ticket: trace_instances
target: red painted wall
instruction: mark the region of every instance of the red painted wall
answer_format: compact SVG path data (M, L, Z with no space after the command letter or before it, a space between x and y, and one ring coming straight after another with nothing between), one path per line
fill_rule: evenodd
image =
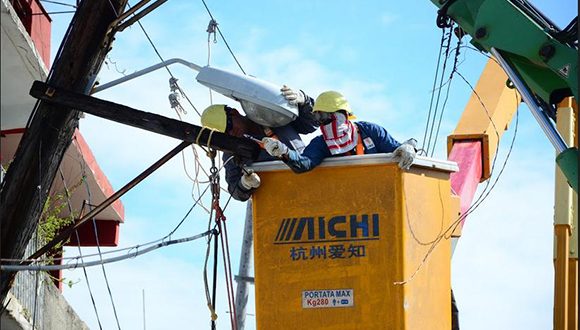
M51 31L51 19L41 4L39 0L13 0L11 2L24 27L29 34L40 56L47 68L50 68Z

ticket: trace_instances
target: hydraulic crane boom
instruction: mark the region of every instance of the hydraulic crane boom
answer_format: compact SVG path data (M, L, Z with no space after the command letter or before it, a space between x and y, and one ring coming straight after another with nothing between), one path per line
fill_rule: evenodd
M458 24L463 32L472 36L471 43L479 49L492 53L520 93L558 153L556 161L574 190L578 192L578 148L568 147L549 119L555 120L556 111L553 105L558 103L568 96L573 96L578 100L577 31L577 17L564 30L560 30L529 3L522 0L449 0L445 1L431 0L439 8L437 21L438 27L451 27L451 19Z
M462 224L469 212L478 183L487 180L491 175L492 161L503 132L507 127L519 103L523 100L556 150L556 162L561 171L557 171L554 221L554 329L577 329L578 312L577 297L578 256L574 246L577 239L578 142L574 135L578 125L576 101L578 95L577 74L577 17L562 31L524 0L448 0L441 3L433 1L439 7L437 25L443 28L452 28L451 19L461 26L454 31L460 36L466 33L472 35L471 43L479 49L490 52L493 56L488 62L455 130L448 138L449 160L456 161L461 171L450 174L451 189L460 199L461 224L454 233L454 242L460 235Z

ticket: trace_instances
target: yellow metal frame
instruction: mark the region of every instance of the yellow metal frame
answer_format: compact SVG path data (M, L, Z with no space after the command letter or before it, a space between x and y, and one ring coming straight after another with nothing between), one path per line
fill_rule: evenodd
M310 172L298 175L287 169L263 171L255 167L262 179L262 186L253 194L254 261L257 329L451 329L450 252L450 232L445 232L457 212L451 205L449 171L414 167L409 172L400 170L396 163L360 164L354 155L352 165L320 166ZM311 291L345 289L353 290L354 305L346 307L318 308L304 307L303 294ZM312 248L339 246L365 246L364 257L329 258L327 249L325 258L309 254ZM352 217L359 221L367 214L369 222L368 232L378 234L370 240L355 240L352 235ZM332 228L351 233L341 238L330 235L330 229L324 229L325 239L320 239L319 218L328 226L330 219L343 216L343 220ZM309 231L309 220L313 223L311 235ZM377 215L377 227L372 220ZM358 227L359 238L363 231ZM295 255L298 250L305 255ZM436 248L429 252L434 243Z
M577 193L573 191L560 169L556 166L555 193L554 236L554 266L555 270L554 287L554 329L558 330L571 329L578 329L578 235L577 228L578 224L577 211L578 204ZM578 120L576 103L573 98L568 98L559 104L557 112L557 127L562 137L569 146L573 145L578 146L578 136L575 134Z
M450 153L454 143L458 141L473 140L482 142L482 182L491 176L491 163L497 150L499 140L508 126L520 102L521 98L515 89L509 88L507 84L508 77L500 66L496 63L494 59L490 59L486 65L476 86L454 131L447 139L447 148Z

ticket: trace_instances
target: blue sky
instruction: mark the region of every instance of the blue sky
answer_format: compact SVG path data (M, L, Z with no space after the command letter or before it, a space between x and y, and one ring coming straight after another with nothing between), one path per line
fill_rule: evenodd
M359 119L376 122L384 126L400 141L414 136L422 143L441 34L435 24L436 8L429 0L400 2L372 1L359 2L349 1L206 1L227 41L247 73L272 82L300 88L312 96L329 89L343 91ZM463 329L548 329L552 323L553 278L552 249L554 151L525 106L521 106L515 144L503 174L489 197L468 219L452 261L452 283L460 311L460 321ZM197 328L209 324L209 313L205 305L202 276L205 240L165 248L138 258L105 266L122 329L142 329L141 294L145 290L148 329ZM189 148L184 157L176 157L122 199L126 210L126 222L121 227L120 246L130 246L162 237L178 223L192 204L193 183L184 172L184 162L190 174L195 172L192 152ZM86 115L79 126L101 166L115 188L119 188L176 145L178 141ZM143 19L142 23L164 59L178 57L203 66L208 63L208 36L206 30L209 17L201 1L169 1ZM167 71L160 70L100 93L95 96L177 119L167 100L169 89ZM117 35L111 54L98 79L104 83L157 63L158 59L140 28L136 25ZM470 95L470 90L460 78L454 78L435 153L438 158L446 158L445 139L452 131ZM65 296L90 328L99 329L82 271L65 272L65 277L80 282L65 291ZM103 329L115 328L115 320L100 266L87 269ZM196 83L194 71L175 65L170 68L200 113L210 102L209 90ZM232 249L233 270L237 273L245 204L232 201L226 210ZM533 2L563 28L578 12L575 0ZM458 70L474 85L487 59L473 50L463 49ZM240 72L219 35L216 43L210 42L210 65ZM209 215L198 207L173 237L189 236L205 231ZM53 15L53 54L57 49L71 15ZM225 290L222 286L217 308L219 329L229 328ZM503 163L516 126L514 121L502 141L498 162ZM199 125L199 115L182 99L187 114L182 114L183 120ZM213 101L235 104L213 93ZM56 5L45 4L49 11L64 9ZM248 328L254 328L254 316L248 316ZM208 162L200 152L201 163L207 168ZM66 254L74 255L77 249L69 249ZM199 181L207 180L201 173Z

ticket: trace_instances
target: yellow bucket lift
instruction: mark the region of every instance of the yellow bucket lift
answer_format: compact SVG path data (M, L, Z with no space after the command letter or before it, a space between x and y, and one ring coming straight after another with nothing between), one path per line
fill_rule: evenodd
M295 174L280 162L255 163L254 168L262 178L262 185L253 196L254 260L257 328L263 329L451 329L451 306L450 267L451 247L448 228L458 217L458 201L451 198L449 174L457 169L455 163L418 157L410 171L403 171L389 154L378 154L327 159L321 166L305 174Z

